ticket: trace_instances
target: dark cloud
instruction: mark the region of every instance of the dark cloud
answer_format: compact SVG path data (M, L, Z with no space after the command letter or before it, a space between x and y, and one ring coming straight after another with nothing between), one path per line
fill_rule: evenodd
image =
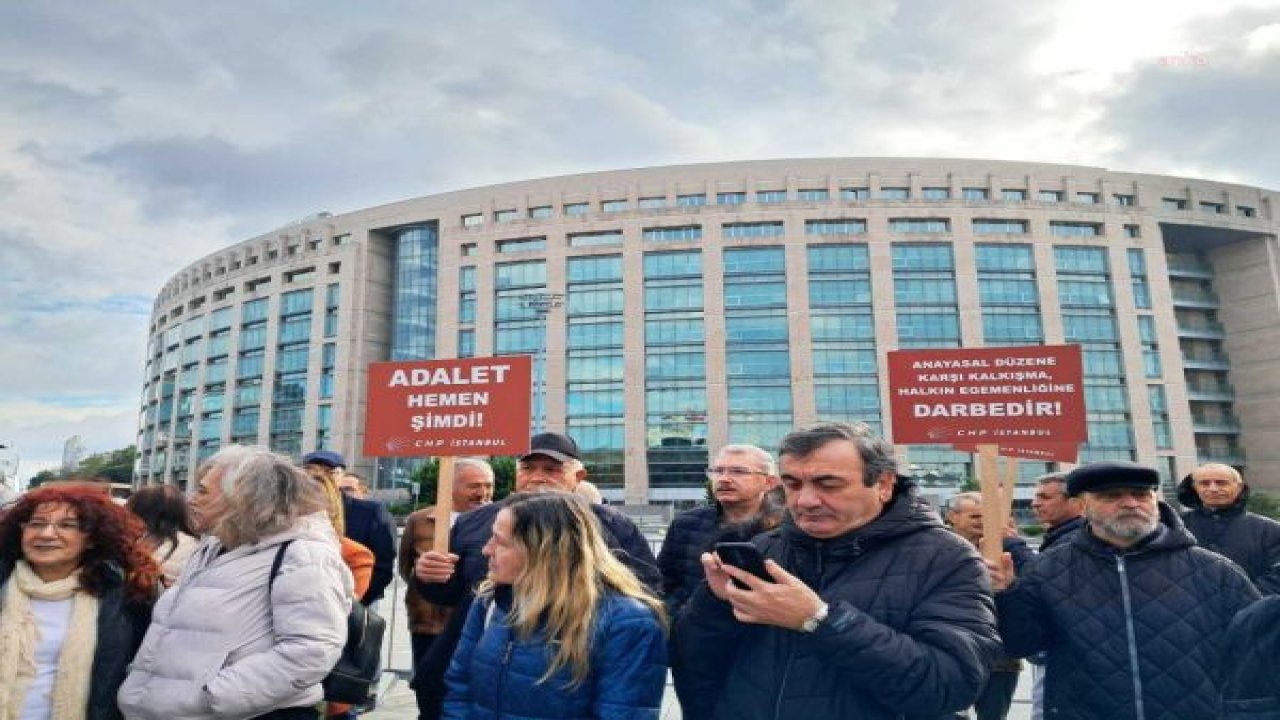
M1197 168L1216 177L1226 176L1280 190L1280 80L1280 42L1267 49L1251 47L1247 40L1250 33L1270 24L1280 23L1280 12L1240 11L1200 25L1200 47L1150 59L1125 78L1120 90L1108 99L1098 130L1119 140L1116 163L1126 169L1156 171L1169 168Z

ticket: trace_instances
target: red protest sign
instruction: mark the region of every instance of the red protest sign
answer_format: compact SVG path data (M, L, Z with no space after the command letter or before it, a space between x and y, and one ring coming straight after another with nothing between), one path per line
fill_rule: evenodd
M1006 447L1085 442L1087 438L1082 377L1081 348L1076 345L894 351L888 354L891 414L893 421L893 442L900 444L997 444Z
M368 457L401 457L520 454L528 449L531 399L531 362L527 355L426 361L371 363L367 375L367 403L363 452Z

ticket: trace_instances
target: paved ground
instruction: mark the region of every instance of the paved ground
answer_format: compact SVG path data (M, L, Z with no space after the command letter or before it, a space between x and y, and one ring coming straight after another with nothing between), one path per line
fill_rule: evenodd
M368 720L416 720L417 713L414 695L407 685L408 674L411 669L411 656L409 638L404 617L403 595L404 585L398 579L387 594L389 599L381 602L379 609L391 627L387 640L385 667L398 673L384 673L384 693L377 709L362 716ZM1030 720L1030 671L1026 670L1021 676L1013 707L1008 717L1012 720ZM668 684L661 720L680 720L682 716L673 692Z

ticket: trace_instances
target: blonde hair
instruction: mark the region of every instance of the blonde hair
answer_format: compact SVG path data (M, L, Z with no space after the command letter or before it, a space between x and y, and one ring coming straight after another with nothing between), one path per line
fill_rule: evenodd
M345 516L343 502L343 494L337 484L336 474L325 473L322 479L315 479L324 495L325 505L325 510L338 537L345 537Z
M579 687L591 671L591 643L602 600L609 591L636 600L648 607L665 630L667 618L662 604L608 548L598 520L585 499L567 492L517 493L504 501L504 509L512 514L514 543L526 553L525 566L512 585L514 600L510 623L518 638L526 640L542 629L554 651L549 667L538 683L546 681L563 668L570 669L571 679L567 689ZM487 579L478 590L484 596L492 596L494 583Z

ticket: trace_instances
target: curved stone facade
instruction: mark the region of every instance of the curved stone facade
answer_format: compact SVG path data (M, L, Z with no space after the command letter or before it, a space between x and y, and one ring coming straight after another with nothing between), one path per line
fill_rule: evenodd
M212 254L177 273L156 300L143 396L140 440L142 481L187 482L195 465L225 441L260 442L295 455L321 445L342 452L382 488L405 482L405 465L360 457L365 365L373 361L522 352L536 356L535 426L574 433L606 495L633 503L700 498L708 450L733 441L773 446L785 429L818 419L867 420L889 434L884 353L899 348L1078 342L1085 346L1090 435L1081 459L1125 457L1156 465L1171 480L1209 458L1242 465L1256 486L1280 475L1280 341L1280 289L1275 192L1240 185L1072 166L945 159L813 159L723 163L605 172L503 184L419 198L340 215L318 215ZM902 447L909 470L941 493L972 472L969 457L938 447ZM1049 468L1023 462L1027 480Z

